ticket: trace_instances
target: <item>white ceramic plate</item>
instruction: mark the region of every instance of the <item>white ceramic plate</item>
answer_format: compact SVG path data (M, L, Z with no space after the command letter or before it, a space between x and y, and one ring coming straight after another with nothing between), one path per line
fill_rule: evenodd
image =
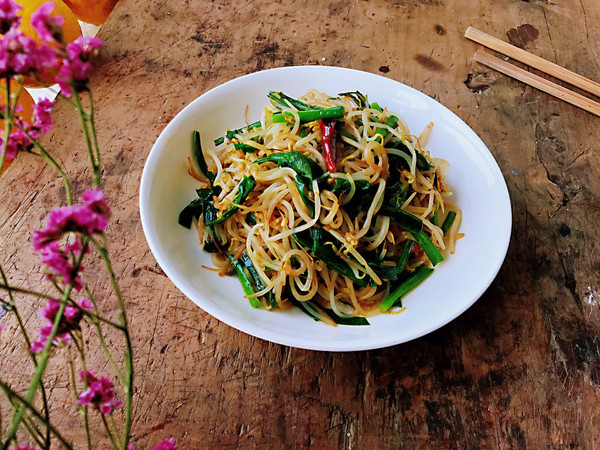
M344 68L317 66L302 66L274 69L255 73L232 80L200 96L180 112L163 131L150 152L141 178L140 207L143 229L150 247L162 269L178 288L203 310L229 325L247 333L280 344L313 350L346 351L380 348L412 340L439 328L461 314L479 298L494 279L506 255L511 231L511 207L506 184L493 156L475 133L451 111L427 96L403 84L381 76ZM431 120L435 124L427 149L435 156L451 162L447 181L463 214L461 230L466 236L458 242L456 253L437 267L433 275L404 299L405 312L398 315L382 315L368 319L371 326L345 326L331 327L313 320L300 311L276 312L253 309L245 298L236 277L222 277L200 266L211 265L209 255L201 250L196 232L177 225L178 214L196 195L197 182L187 174L187 158L191 153L191 135L194 129L200 132L204 146L208 146L228 128L244 126L244 110L248 104L248 119L258 118L268 101L267 94L270 90L282 91L293 97L301 97L310 87L334 95L341 92L359 90L381 105L404 116L412 132L417 135Z

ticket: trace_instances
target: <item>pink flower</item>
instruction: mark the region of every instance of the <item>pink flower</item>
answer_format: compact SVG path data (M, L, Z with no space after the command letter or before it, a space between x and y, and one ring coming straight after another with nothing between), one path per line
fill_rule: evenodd
M56 55L54 51L48 44L43 44L37 47L33 53L33 69L41 73L45 72L48 69L55 69L58 65L58 60Z
M14 24L11 29L4 34L0 41L0 76L3 77L19 74L27 75L44 73L49 69L57 66L58 60L53 50L46 44L39 45L32 39L25 36Z
M52 127L53 124L51 115L51 111L55 104L55 101L44 98L38 101L33 107L33 128L39 131L39 133L44 134L48 133ZM41 135L39 136L34 136L37 140Z
M6 328L6 324L4 323L0 323L0 332L1 332Z
M47 266L51 273L46 278L51 281L55 279L57 274L61 276L65 285L71 284L76 291L80 291L83 287L82 280L78 277L78 273L84 270L83 266L75 267L75 260L79 258L81 250L81 244L77 238L74 243L66 246L64 250L61 249L57 241L53 241L48 245L41 249L41 262Z
M48 42L54 41L58 42L62 42L62 27L64 24L64 18L61 16L50 16L50 14L56 5L50 2L41 5L31 16L31 25L38 34L40 40Z
M8 141L5 145L5 130L0 131L0 156L4 150L6 152L5 159L10 160L14 159L19 151L27 151L32 147L33 143L27 133L30 133L34 138L42 136L37 132L37 128L33 129L29 124L19 119L15 119L13 126L8 137ZM6 106L0 106L0 115L3 115ZM45 129L48 124L44 124ZM22 107L17 109L22 109Z
M98 226L104 231L108 225L108 219L110 216L110 208L109 208L102 190L98 188L91 190L86 190L82 196L82 200L85 207L100 217L105 219L106 223L99 221Z
M78 205L71 205L53 209L47 217L45 229L34 231L33 238L33 244L34 250L40 251L54 241L58 240L64 234L68 232L77 232L90 236L105 231L109 224L110 213L110 209L107 204L103 193L101 189L97 188L85 192L82 197L83 203Z
M0 156L4 150L6 151L5 159L9 160L13 160L16 156L18 152L26 150L31 146L31 142L28 137L18 130L14 130L9 136L8 141L5 149L4 131L0 132Z
M94 406L100 410L103 415L110 415L115 408L119 407L123 403L120 401L115 399L115 393L114 384L106 377L96 378L96 371L86 371L88 370L79 372L80 379L85 380L88 387L86 391L82 392L79 396L78 403L85 406Z
M87 84L93 68L89 61L91 58L103 44L101 40L95 37L81 36L72 43L68 44L66 48L68 57L64 59L56 79L61 89L61 94L65 97L72 97L74 87L77 92L81 92L87 89Z
M59 345L62 341L68 346L72 341L70 333L75 330L79 329L80 323L84 315L81 309L86 310L93 310L93 305L89 299L85 298L76 303L80 308L72 305L67 305L64 310L63 316L60 321L57 333L53 342L54 345ZM45 319L47 325L42 327L39 331L37 339L32 342L31 349L32 353L37 353L43 350L49 338L60 307L60 302L50 299L47 303L46 307L39 312L40 316Z
M35 447L31 447L28 445L17 445L17 450L37 450L37 448ZM9 450L13 450L14 448L15 447L11 446L10 445Z
M0 33L4 34L10 30L15 24L17 27L20 23L20 18L16 13L23 8L12 0L0 0Z
M167 439L166 439L160 443L155 447L154 446L154 450L175 450L179 448L175 444L175 442L173 438L169 438Z
M32 353L38 353L43 351L48 340L51 334L53 327L52 325L48 325L41 328L38 333L38 338L32 342L30 349ZM69 333L57 333L53 341L53 345L60 345L62 341L66 345L70 345L72 341L71 337Z

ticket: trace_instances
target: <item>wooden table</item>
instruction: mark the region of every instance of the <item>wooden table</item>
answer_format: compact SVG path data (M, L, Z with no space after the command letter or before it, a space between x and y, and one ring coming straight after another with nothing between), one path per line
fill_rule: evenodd
M600 444L600 151L600 119L476 64L472 58L477 46L461 36L470 24L595 80L600 80L600 10L596 0L539 1L447 0L266 1L121 0L99 34L106 41L92 81L97 102L99 137L104 152L105 188L114 212L110 231L113 259L127 303L134 337L136 376L135 416L132 440L136 448L147 448L173 435L181 448L481 448L598 448ZM449 107L480 135L501 167L510 191L513 211L513 233L507 259L494 283L473 307L445 327L410 343L380 350L345 354L307 351L275 345L243 334L207 315L184 297L162 273L143 238L138 212L139 179L147 155L156 137L181 108L205 91L235 77L262 69L303 64L335 65L379 73L417 88ZM50 208L57 205L56 193L60 182L55 173L29 155L22 155L0 181L1 262L15 283L43 284L39 261L29 247L31 229L39 227ZM92 184L76 118L66 105L59 105L54 115L56 126L47 141L76 180L76 196ZM1 376L22 384L29 372L15 342L2 344ZM58 356L48 375L53 399L67 398L63 356ZM107 314L117 314L105 280L92 265L86 271ZM80 444L82 436L74 410L57 406L58 423ZM39 302L22 299L30 328L41 324L34 313ZM104 361L98 349L90 355L90 365Z

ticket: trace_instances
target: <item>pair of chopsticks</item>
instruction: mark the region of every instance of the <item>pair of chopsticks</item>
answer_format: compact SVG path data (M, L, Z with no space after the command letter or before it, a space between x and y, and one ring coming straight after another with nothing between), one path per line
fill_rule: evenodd
M600 84L562 67L469 26L465 33L465 37L527 65L568 83L600 98ZM502 73L578 107L600 117L600 103L582 95L518 67L486 52L478 50L474 57L476 61Z

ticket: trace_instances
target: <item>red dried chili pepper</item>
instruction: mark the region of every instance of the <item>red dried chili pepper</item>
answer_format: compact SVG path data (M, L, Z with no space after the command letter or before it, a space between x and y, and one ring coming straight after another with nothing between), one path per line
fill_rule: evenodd
M337 172L335 161L336 157L335 144L336 131L335 127L336 125L336 121L332 121L326 122L321 119L320 118L319 123L322 135L322 144L323 154L326 166L329 172L333 173Z

